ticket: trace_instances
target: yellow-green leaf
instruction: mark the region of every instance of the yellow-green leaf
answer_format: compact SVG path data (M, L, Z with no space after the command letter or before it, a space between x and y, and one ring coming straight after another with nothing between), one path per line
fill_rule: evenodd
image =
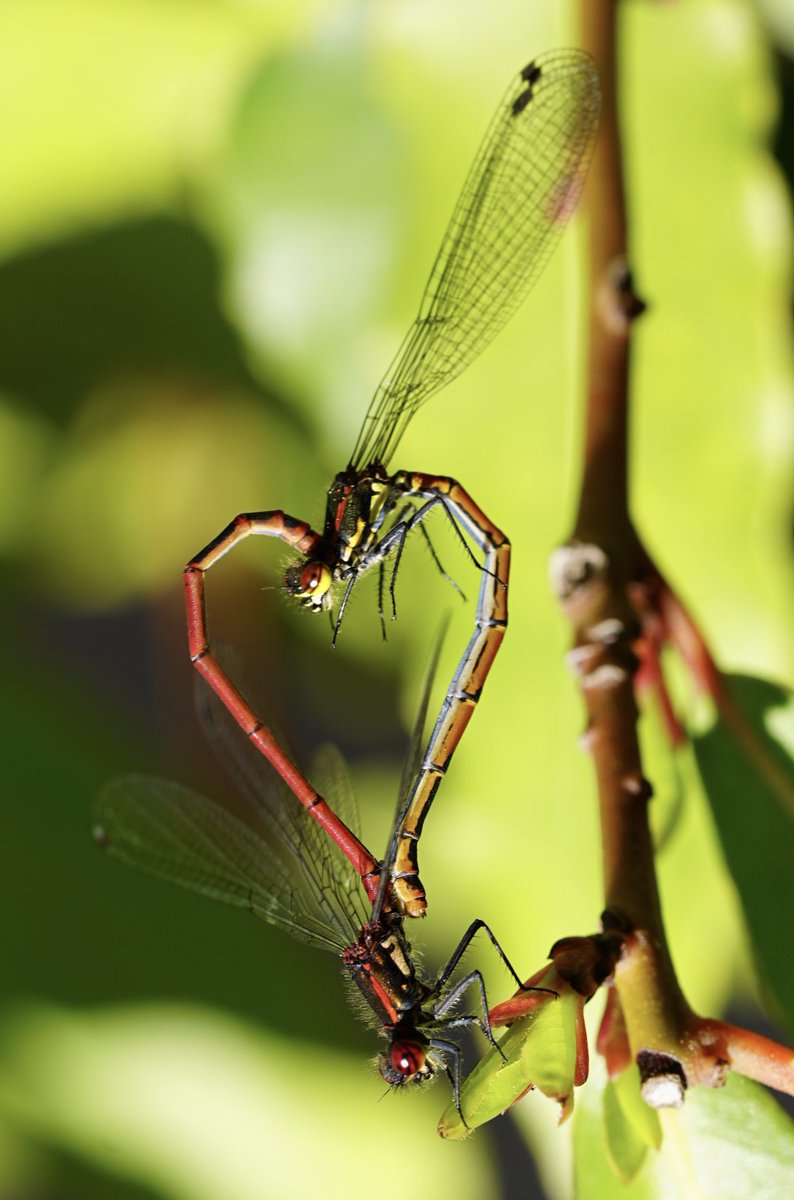
M460 1138L505 1110L531 1086L564 1104L572 1093L576 1058L576 1020L582 999L569 991L545 1004L529 1016L516 1021L499 1042L501 1052L494 1050L484 1057L467 1078L461 1092L462 1119L454 1104L447 1108L439 1125L439 1132L446 1138Z

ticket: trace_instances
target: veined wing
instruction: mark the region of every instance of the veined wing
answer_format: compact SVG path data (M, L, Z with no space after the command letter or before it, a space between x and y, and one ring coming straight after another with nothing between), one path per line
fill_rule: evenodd
M246 823L256 829L272 858L275 854L288 868L306 905L328 925L340 931L346 946L356 939L369 914L358 875L328 834L315 822L265 759L243 734L220 700L202 679L196 685L196 703L199 719L212 748L245 804ZM310 776L316 788L356 837L359 833L359 817L350 775L341 753L328 746L317 757ZM285 738L278 732L279 742L289 751Z
M386 466L413 414L432 394L463 371L493 339L518 307L543 269L579 197L597 130L600 96L597 73L591 59L582 51L567 49L542 54L519 73L500 104L465 181L424 292L417 317L374 396L350 461L356 471L376 462Z
M327 799L336 814L356 837L360 838L361 834L358 807L348 765L340 750L334 745L329 743L321 746L315 754L311 766L311 779L320 794Z
M332 903L319 904L315 896L301 884L300 860L293 865L230 810L177 783L143 775L130 775L113 780L104 787L95 806L94 837L102 848L125 863L211 898L246 909L267 922L314 946L338 952L355 939L358 933L355 916L344 906ZM311 852L309 839L300 854ZM306 815L307 827L315 824ZM315 874L324 869L318 864Z

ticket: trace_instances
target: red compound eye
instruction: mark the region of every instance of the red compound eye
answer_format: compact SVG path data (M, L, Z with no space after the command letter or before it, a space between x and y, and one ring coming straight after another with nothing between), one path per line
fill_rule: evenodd
M309 562L303 568L300 573L295 594L304 598L324 595L328 590L331 584L332 576L331 570L326 564L318 562Z
M321 570L318 564L311 564L303 569L300 576L300 587L301 591L311 592L315 590L321 578Z
M427 1056L428 1050L427 1044L413 1039L398 1039L391 1043L385 1053L379 1056L378 1064L382 1077L392 1086L398 1086L411 1082L420 1082L430 1079L433 1073L433 1067Z
M395 1071L404 1077L412 1076L421 1071L425 1064L426 1055L424 1046L414 1042L402 1041L393 1044L389 1051L390 1062Z

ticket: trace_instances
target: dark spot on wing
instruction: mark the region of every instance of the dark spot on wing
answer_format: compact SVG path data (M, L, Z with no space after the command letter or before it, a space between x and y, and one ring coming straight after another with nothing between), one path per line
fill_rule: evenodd
M521 77L527 84L526 90L520 93L513 103L512 108L512 114L515 116L519 115L526 107L533 97L533 86L537 83L541 76L541 68L532 61L521 72Z

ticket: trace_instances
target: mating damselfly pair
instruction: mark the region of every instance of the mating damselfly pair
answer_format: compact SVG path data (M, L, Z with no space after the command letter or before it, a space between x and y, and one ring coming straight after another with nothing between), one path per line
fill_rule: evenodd
M390 1084L427 1079L443 1065L459 1098L460 1064L458 1045L446 1035L475 1022L492 1041L481 977L477 971L452 984L452 974L481 921L472 923L449 962L432 984L422 981L413 966L403 919L424 915L427 898L418 871L418 842L427 813L478 701L506 630L510 544L456 479L388 467L408 423L422 403L466 368L504 326L541 272L579 197L595 136L599 106L598 79L590 58L574 49L540 55L517 75L496 110L458 198L413 323L374 396L347 467L330 484L322 533L279 509L241 514L190 562L184 572L191 660L253 747L270 762L285 788L243 743L224 733L225 753L247 792L255 821L249 824L176 784L134 776L109 785L99 802L99 842L129 862L227 902L234 903L312 943L338 952L389 1041L381 1070ZM423 752L420 745L428 690L404 774L394 827L383 860L375 859L360 840L354 809L340 792L330 804L295 764L211 648L206 608L205 573L241 541L252 535L280 538L302 556L287 572L284 588L312 611L330 611L336 640L352 589L361 575L377 567L380 620L387 586L392 617L396 614L395 580L407 538L418 529L439 565L424 523L433 512L445 514L481 571L473 633L460 659ZM471 983L478 983L483 1016L458 1016L452 1010ZM215 738L222 724L216 701L206 705L205 722ZM256 823L271 830L269 839L254 832ZM499 424L487 433L497 446Z

